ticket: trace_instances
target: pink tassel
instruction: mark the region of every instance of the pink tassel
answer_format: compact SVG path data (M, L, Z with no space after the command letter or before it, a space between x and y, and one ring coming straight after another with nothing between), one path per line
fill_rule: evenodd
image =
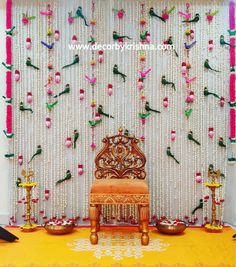
M12 0L6 0L6 29L11 29L12 27Z
M80 94L79 98L81 101L84 100L85 96L84 93L84 89L80 89Z
M74 45L78 44L78 40L76 35L73 35L72 38L72 44Z
M9 71L7 71L6 74L6 98L9 99L12 97L12 73Z
M213 50L213 40L209 40L208 43L208 50L211 51Z
M6 64L11 65L12 63L12 38L9 36L7 36L6 39Z
M26 49L31 49L31 45L32 41L31 43L31 38L27 37L26 40Z
M59 30L55 30L54 35L55 42L56 40L57 42L60 38L60 34Z
M101 119L101 117L99 113L96 113L95 115L95 119L94 117L95 121L100 121Z
M164 97L163 100L163 105L166 109L168 106L168 97Z
M230 30L234 30L235 28L235 5L234 1L230 1L229 6L229 22Z
M11 134L12 132L12 105L7 105L6 112L6 132L7 134Z
M65 142L65 146L68 148L71 148L72 146L72 138L71 137L67 137Z
M30 104L32 103L33 99L32 92L27 92L27 103Z
M108 91L107 92L109 96L111 96L113 92L112 87L113 89L113 85L112 84L108 84L107 89L108 87Z
M60 83L61 81L61 76L60 72L56 72L55 75L55 81L56 83Z
M98 61L99 63L103 63L103 53L105 53L101 50L99 50L98 53Z
M14 74L15 80L17 83L20 79L20 74L19 70L15 70L15 76Z
M50 189L49 191L49 189L45 189L44 194L44 200L47 200L45 201L49 200Z
M231 73L230 76L230 93L229 91L230 98L230 102L235 102L235 73Z
M200 172L197 172L195 178L195 179L197 183L202 183L202 179L201 174Z
M233 108L231 108L230 111L230 137L231 139L235 139L236 137L236 110Z
M47 117L46 116L45 123L45 124L47 128L51 128L51 118Z
M224 107L225 102L225 98L223 97L220 98L220 104L219 102L220 106L220 107Z
M214 128L212 127L211 126L208 130L208 135L210 139L211 137L211 140L214 136Z
M172 142L175 141L176 135L176 131L175 130L171 130L171 140Z
M90 145L90 147L93 151L94 149L95 151L96 145L93 141Z
M230 47L230 66L235 66L235 47ZM231 45L235 45L235 38L230 37L232 38L230 38L230 43Z
M18 157L18 164L21 166L23 163L23 157L24 156L20 155Z
M83 166L84 165L80 164L78 166L78 175L82 175L84 171L83 170Z
M145 136L143 135L140 136L140 141L143 142L145 141Z

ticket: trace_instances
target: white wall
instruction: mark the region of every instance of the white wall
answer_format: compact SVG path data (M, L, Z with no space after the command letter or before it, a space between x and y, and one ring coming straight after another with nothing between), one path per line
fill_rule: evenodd
M2 133L0 140L0 168L1 172L0 185L0 224L8 224L9 204L9 195L8 174L8 170L9 166L8 161L4 158L4 154L7 152L8 142ZM236 225L236 164L229 166L227 181L226 186L226 192L225 215L225 222L230 223L228 224ZM1 38L0 49L0 62L5 61L5 10L4 1L0 1L0 34ZM0 130L5 129L5 104L2 100L0 107ZM0 77L0 89L1 91L0 96L5 95L5 70L1 66Z

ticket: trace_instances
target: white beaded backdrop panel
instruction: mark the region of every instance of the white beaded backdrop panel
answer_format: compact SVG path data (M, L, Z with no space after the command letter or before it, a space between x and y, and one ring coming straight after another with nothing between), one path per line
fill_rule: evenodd
M186 10L186 1L143 1L144 17L146 21L145 29L150 33L151 43L155 45L161 44L171 36L178 57L174 51L154 50L146 50L145 70L152 68L144 81L145 102L140 101L140 92L137 87L140 67L140 51L128 49L120 50L103 50L103 63L98 62L99 51L70 49L68 45L77 37L78 44L87 44L93 35L97 44L114 44L119 42L113 39L112 32L128 36L133 39L123 39L126 44L139 44L141 27L140 22L142 1L95 0L45 1L13 0L13 23L18 31L13 38L13 68L20 70L21 78L19 82L13 81L14 132L13 149L16 156L12 163L11 185L11 213L12 223L21 223L24 218L24 189L16 186L17 177L21 177L22 169L33 168L38 185L33 190L32 198L36 200L33 206L32 218L39 223L56 216L71 218L81 217L79 224L88 219L89 190L94 177L94 157L101 148L103 136L116 134L120 126L139 139L143 134L146 140L140 144L147 158L146 169L151 198L150 216L186 219L191 223L198 219L200 223L209 219L211 206L206 197L210 195L203 182L207 181L208 165L212 164L224 173L227 181L227 149L218 146L218 138L222 137L227 146L228 126L228 106L220 107L218 98L212 95L204 96L204 86L209 91L225 98L227 104L228 92L228 47L219 45L220 34L227 36L228 22L225 10L229 7L222 1L191 1L189 9L193 16L197 13L201 14L198 23L182 23L183 18L177 12ZM135 207L125 207L104 208L104 220L110 222L123 220L136 223L137 213ZM93 120L98 105L102 105L105 113L112 115L115 119L102 116L102 122L92 130L88 122ZM151 112L144 126L139 122L139 113L145 113L144 105L147 100L151 108L162 113ZM197 78L187 86L181 73L182 62L190 63L189 78ZM223 220L224 186L217 191L218 210L221 222ZM188 105L185 100L189 90L194 91L195 100L191 104L192 112L188 119L185 115L185 110ZM160 16L166 5L168 10L174 7L165 23L158 17L149 16L150 7ZM40 11L47 10L47 4L51 4L53 15L50 20L53 36L48 36L49 21L47 16L40 15ZM74 129L80 134L76 144L76 149L64 146L67 138L74 138ZM89 27L85 25L83 18L75 18L77 7L81 6ZM35 17L26 25L22 25L22 12ZM50 72L53 78L51 88L53 96L48 95L46 86ZM218 10L211 23L207 22L205 13L210 10L214 11ZM38 145L42 145L42 154L35 157L30 164L26 164L36 151ZM204 64L205 59L209 59L209 65L221 72L205 71ZM117 63L119 71L127 75L125 82L119 74L113 75L113 68ZM205 199L203 209L191 214L192 210L199 205L200 199ZM41 69L37 70L25 65L27 57L31 58L33 64ZM194 31L194 39L188 40L185 33L188 28ZM68 169L72 178L59 184L55 182L64 178ZM63 69L62 67L73 62L75 55L79 56L79 63ZM196 44L186 52L184 45L187 39L189 44L196 40ZM26 108L32 108L33 112L19 110L19 104L22 100ZM85 76L98 78L93 88ZM32 92L33 98L32 104L28 104L26 100L27 92ZM190 130L200 145L187 139ZM48 43L54 42L54 48L50 51L40 41ZM168 81L174 83L175 87L162 84L162 75ZM180 163L167 156L167 146ZM53 98L65 89L68 83L71 91ZM54 31L59 29L60 35L58 42L54 40ZM124 18L118 18L117 10L125 10ZM31 49L26 49L25 40L31 38ZM196 173L201 173L202 183L196 183ZM212 52L208 48L208 42L211 38L214 42ZM55 72L60 72L60 83L55 82ZM54 69L48 70L48 60L50 56ZM45 126L46 117L51 119L51 128ZM214 129L214 135L211 139L208 134L209 127ZM19 166L17 158L23 154L23 164ZM83 165L83 173L78 175L78 165ZM46 103L55 103L51 111L47 108ZM68 12L72 12L72 23L68 23ZM108 95L108 84L112 85L112 93ZM84 90L84 99L80 99L80 89ZM91 108L92 100L96 101L96 109ZM168 107L163 104L164 98L168 98ZM96 146L93 151L90 146L93 140ZM95 66L91 66L92 57L96 60ZM91 23L94 19L96 22L92 29ZM176 133L172 140L172 130Z

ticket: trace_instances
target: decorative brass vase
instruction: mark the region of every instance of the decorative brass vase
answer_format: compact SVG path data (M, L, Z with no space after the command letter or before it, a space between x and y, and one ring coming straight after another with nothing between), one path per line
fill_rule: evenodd
M21 186L25 188L26 190L26 215L25 213L26 223L20 227L23 232L31 232L35 230L36 230L37 226L36 224L31 223L31 191L33 187L37 185L37 183L36 182L32 182L30 178L33 177L34 173L31 169L27 172L24 170L23 169L21 175L25 178L25 182L18 184Z

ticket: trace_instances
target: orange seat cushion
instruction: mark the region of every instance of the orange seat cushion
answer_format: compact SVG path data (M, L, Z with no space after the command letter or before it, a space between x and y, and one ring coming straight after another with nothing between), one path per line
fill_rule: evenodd
M115 194L148 194L148 187L147 183L143 180L133 179L98 179L93 182L91 189L91 193Z

